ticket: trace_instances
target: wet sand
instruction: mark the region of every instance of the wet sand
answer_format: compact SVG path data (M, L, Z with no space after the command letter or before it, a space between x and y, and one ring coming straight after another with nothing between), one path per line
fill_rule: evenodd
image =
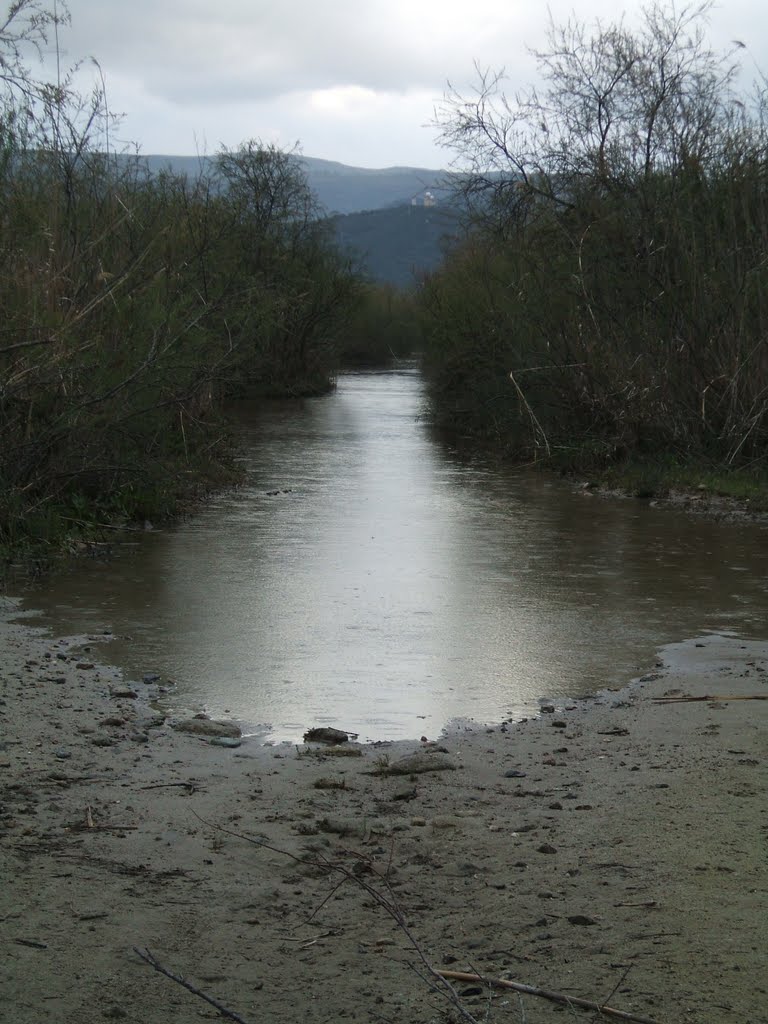
M658 696L768 696L768 642L709 636L664 648L642 683L616 679L616 690L554 707L532 721L453 733L437 743L373 744L350 757L292 746L269 748L247 739L232 750L177 731L149 705L154 686L124 679L99 663L99 637L57 638L13 618L14 604L7 600L0 626L0 828L1 1016L11 1024L93 1024L109 1019L158 1024L222 1018L217 1008L152 969L133 949L145 949L245 1022L438 1021L460 1020L459 1009L417 974L422 958L434 967L500 977L611 1005L660 1022L768 1022L768 849L766 784L768 764L768 700L653 703ZM466 1015L480 1019L542 1022L590 1015L538 998L459 982L456 987ZM443 765L444 770L388 775L398 759L415 751L424 755L414 769Z

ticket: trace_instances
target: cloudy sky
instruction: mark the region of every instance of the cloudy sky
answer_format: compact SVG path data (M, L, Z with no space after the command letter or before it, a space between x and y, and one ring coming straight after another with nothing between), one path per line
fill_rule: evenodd
M446 167L451 155L437 147L431 119L449 81L463 92L473 79L473 63L508 71L511 90L532 80L535 68L526 48L544 45L547 6L534 0L230 0L68 0L73 24L59 34L64 63L87 57L97 58L105 80L110 108L123 113L121 138L138 144L144 153L195 154L256 137L288 148L299 142L304 154L367 167L399 165ZM709 17L709 37L718 49L738 38L747 44L746 63L752 67L768 47L768 20L763 0L722 0ZM549 8L556 23L574 12L580 20L611 20L624 12L631 24L641 0L550 0Z

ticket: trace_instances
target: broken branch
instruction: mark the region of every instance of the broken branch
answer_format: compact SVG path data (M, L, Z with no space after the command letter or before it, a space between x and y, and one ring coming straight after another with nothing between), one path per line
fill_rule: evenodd
M134 952L143 960L160 973L167 977L210 1004L223 1016L240 1024L249 1024L240 1015L224 1006L217 1000L204 992L189 982L182 976L170 971L161 964L148 949L142 950L133 946Z
M197 784L192 781L187 781L185 782L175 782L151 784L140 787L141 789L146 790L165 788L172 788L179 787L188 789L191 794L195 792L197 788Z
M667 704L683 702L723 702L747 700L753 700L764 701L768 700L768 694L753 695L731 695L723 696L713 695L697 696L663 697L655 698L653 703L660 704Z
M536 996L567 1006L575 1006L636 1024L659 1024L655 1020L616 1009L596 1002L551 991L525 984L501 979L488 978L478 974L455 971L436 970L437 974L446 979L465 982L473 982L495 987L513 990L520 993Z

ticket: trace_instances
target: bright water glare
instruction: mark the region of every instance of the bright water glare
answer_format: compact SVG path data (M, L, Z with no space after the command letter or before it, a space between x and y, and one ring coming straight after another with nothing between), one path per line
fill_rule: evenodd
M112 628L119 638L104 652L134 676L156 671L176 682L174 705L232 717L266 738L295 740L312 724L332 724L372 739L434 736L454 718L491 722L531 712L540 699L573 696L620 684L652 665L657 646L712 630L762 633L768 609L768 533L760 526L723 526L629 500L600 498L548 477L463 454L434 436L427 422L422 378L415 370L343 375L334 394L307 400L236 408L246 478L242 487L221 495L171 530L155 532L111 561L84 567L27 597L55 628L84 632Z

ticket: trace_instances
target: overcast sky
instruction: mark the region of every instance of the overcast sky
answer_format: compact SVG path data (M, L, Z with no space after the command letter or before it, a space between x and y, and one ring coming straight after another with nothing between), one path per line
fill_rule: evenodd
M68 0L73 24L59 34L64 63L91 56L98 60L105 79L110 108L125 115L119 133L124 140L137 143L144 153L182 154L211 153L253 137L289 148L298 142L304 154L366 167L401 165L440 167L448 165L451 154L437 147L431 119L449 81L463 91L473 79L473 62L508 72L511 90L532 80L535 67L526 49L543 45L547 21L546 5L532 0L232 0ZM764 0L722 0L709 19L709 36L717 49L738 38L747 44L745 62L752 67L768 49L768 11ZM625 10L630 24L640 6L639 0L549 0L554 21L564 21L572 11L584 21L616 19Z

